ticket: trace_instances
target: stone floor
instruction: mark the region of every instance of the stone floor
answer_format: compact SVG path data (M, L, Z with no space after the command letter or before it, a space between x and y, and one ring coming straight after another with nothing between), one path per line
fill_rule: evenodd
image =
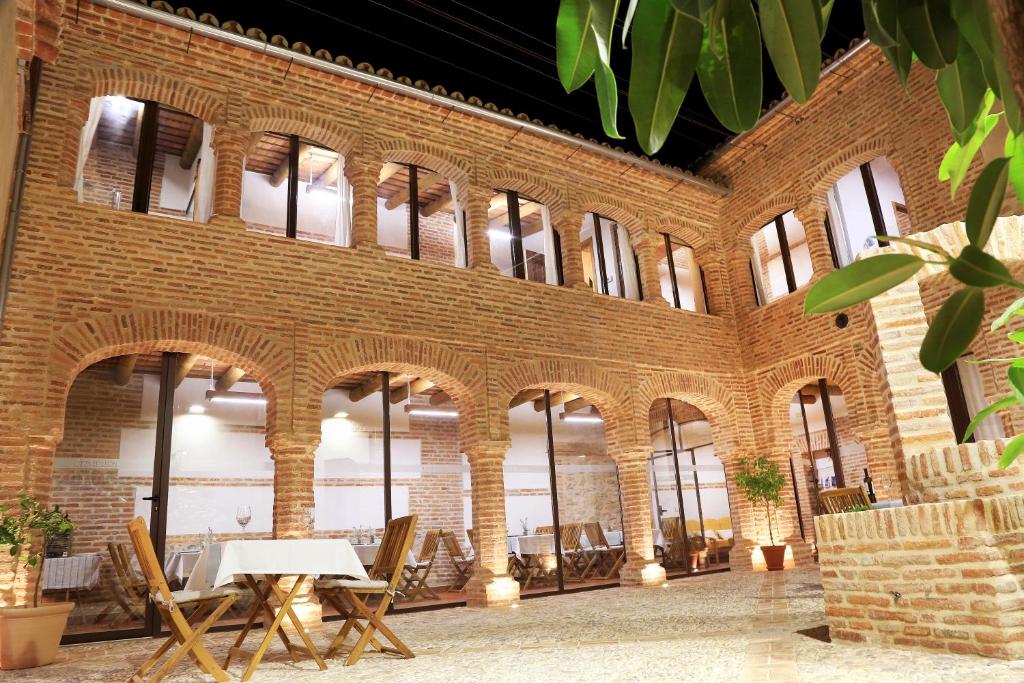
M515 610L450 609L394 616L388 621L419 656L405 661L370 653L350 669L331 661L329 671L321 672L308 660L295 665L280 655L266 658L253 681L475 681L622 681L663 680L715 682L792 681L823 683L834 681L884 681L899 682L982 681L992 683L1024 681L1024 662L1010 663L973 657L826 643L796 632L824 625L822 594L816 569L772 574L722 574L672 581L663 589L621 588L526 600ZM65 647L54 666L0 674L0 680L22 683L41 681L122 681L154 648L154 640L138 640ZM216 657L224 652L233 633L210 635L205 642ZM180 665L169 681L205 680L190 663ZM323 646L333 634L336 622L317 630L313 638ZM233 663L230 672L236 681L245 667Z

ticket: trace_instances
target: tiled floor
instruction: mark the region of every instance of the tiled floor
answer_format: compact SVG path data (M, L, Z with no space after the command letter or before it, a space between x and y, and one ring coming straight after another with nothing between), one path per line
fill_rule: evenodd
M414 660L398 660L371 653L351 669L331 661L329 671L321 672L308 660L296 665L279 656L266 659L253 681L462 681L622 681L659 680L716 682L791 681L822 683L833 681L939 682L950 681L981 681L993 683L1024 681L1024 664L976 658L825 643L795 632L824 624L821 590L815 569L772 574L720 574L673 581L664 589L621 588L526 600L516 610L487 610L460 608L393 616L388 621L418 655ZM32 681L123 681L156 645L148 640L64 647L57 664L42 669L0 673L0 680L22 683ZM168 681L205 680L191 664L182 664ZM233 633L211 635L206 642L216 657L224 651ZM314 638L322 646L333 636L334 622L317 631ZM234 663L229 671L237 681L244 667Z

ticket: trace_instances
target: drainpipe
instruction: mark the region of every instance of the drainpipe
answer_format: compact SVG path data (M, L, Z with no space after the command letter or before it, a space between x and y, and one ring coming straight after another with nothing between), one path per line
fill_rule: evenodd
M6 224L7 228L4 238L2 255L0 255L0 330L2 330L5 317L7 300L10 286L15 248L28 164L39 84L43 61L37 57L33 57L29 72L29 95L28 110L25 117L24 130L19 135L14 174Z

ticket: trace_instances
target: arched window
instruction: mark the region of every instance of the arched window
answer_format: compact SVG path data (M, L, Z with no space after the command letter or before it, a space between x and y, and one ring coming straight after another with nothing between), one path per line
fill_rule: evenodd
M344 158L337 152L295 135L264 132L255 135L249 147L243 177L241 216L250 229L319 243L350 246L352 191L344 175Z
M560 236L552 227L548 208L540 202L526 197L514 191L497 190L491 200L488 211L488 231L491 260L503 275L561 286L563 280Z
M588 282L595 292L628 299L641 300L643 296L638 262L631 245L628 233L625 228L612 220L594 213L587 213L582 224L580 236L584 274Z
M81 133L75 186L80 201L106 205L114 208L180 219L206 221L210 214L215 167L212 146L212 126L189 114L160 103L117 96L105 96L92 98L88 119Z
M414 165L389 162L382 169L379 179L377 217L378 241L388 255L446 265L466 267L465 214L458 202L454 184L439 173Z
M895 170L885 157L879 157L858 167L839 180L828 192L828 212L826 218L831 251L834 265L838 268L852 263L861 251L879 245L879 236L899 236L909 231L909 219L901 186Z
M679 239L663 232L663 255L659 260L658 265L661 296L676 308L703 313L707 312L707 293L702 269L696 263L693 249Z
M764 305L794 291L811 280L813 269L804 227L791 210L776 217L752 236L751 241L752 250L751 269L758 305Z

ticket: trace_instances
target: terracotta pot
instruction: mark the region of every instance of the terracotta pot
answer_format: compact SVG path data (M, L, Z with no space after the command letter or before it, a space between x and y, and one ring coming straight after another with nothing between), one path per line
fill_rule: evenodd
M0 608L0 669L6 670L28 668L50 664L55 658L70 613L76 604L69 602L62 602L33 607L10 607Z
M780 571L784 569L784 563L785 553L787 545L775 545L773 546L760 546L766 565L768 571Z

